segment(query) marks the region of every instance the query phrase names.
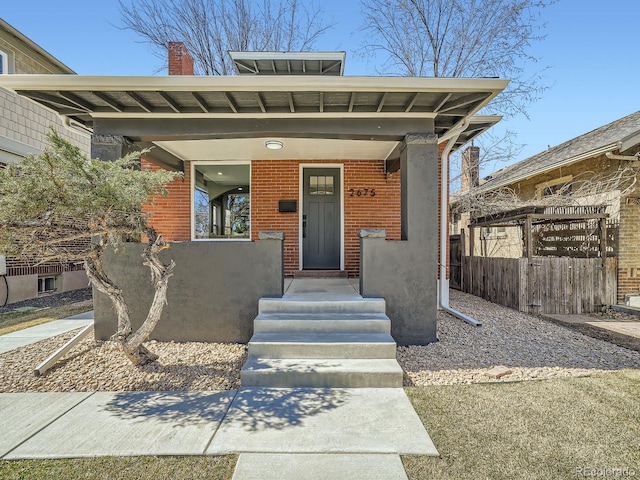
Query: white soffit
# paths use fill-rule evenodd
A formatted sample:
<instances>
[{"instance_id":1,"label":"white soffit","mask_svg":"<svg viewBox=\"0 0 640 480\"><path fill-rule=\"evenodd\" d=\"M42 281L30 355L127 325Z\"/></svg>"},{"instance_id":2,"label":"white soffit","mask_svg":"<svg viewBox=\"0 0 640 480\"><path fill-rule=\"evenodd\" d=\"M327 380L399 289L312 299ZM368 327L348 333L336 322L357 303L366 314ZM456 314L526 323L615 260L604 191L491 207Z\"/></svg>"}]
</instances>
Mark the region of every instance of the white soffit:
<instances>
[{"instance_id":1,"label":"white soffit","mask_svg":"<svg viewBox=\"0 0 640 480\"><path fill-rule=\"evenodd\" d=\"M266 137L264 138L209 140L165 141L153 142L157 145L183 160L190 161L222 161L255 160L333 160L337 159L362 160L385 160L398 144L394 141L382 141L315 139ZM283 148L279 150L270 150L265 147L266 140L279 140L283 142Z\"/></svg>"}]
</instances>

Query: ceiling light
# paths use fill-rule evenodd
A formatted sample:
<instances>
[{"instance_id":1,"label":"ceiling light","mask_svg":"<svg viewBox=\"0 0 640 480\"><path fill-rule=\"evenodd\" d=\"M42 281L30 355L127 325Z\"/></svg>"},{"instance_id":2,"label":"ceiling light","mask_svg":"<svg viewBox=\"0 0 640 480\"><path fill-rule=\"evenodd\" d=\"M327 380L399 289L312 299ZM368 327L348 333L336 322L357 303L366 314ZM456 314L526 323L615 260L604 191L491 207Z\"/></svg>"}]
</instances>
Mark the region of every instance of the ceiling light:
<instances>
[{"instance_id":1,"label":"ceiling light","mask_svg":"<svg viewBox=\"0 0 640 480\"><path fill-rule=\"evenodd\" d=\"M220 176L224 174L221 172L217 172L217 175L221 175Z\"/></svg>"},{"instance_id":2,"label":"ceiling light","mask_svg":"<svg viewBox=\"0 0 640 480\"><path fill-rule=\"evenodd\" d=\"M283 148L283 142L282 142L278 140L269 140L265 142L265 144L266 148L272 150L278 150Z\"/></svg>"}]
</instances>

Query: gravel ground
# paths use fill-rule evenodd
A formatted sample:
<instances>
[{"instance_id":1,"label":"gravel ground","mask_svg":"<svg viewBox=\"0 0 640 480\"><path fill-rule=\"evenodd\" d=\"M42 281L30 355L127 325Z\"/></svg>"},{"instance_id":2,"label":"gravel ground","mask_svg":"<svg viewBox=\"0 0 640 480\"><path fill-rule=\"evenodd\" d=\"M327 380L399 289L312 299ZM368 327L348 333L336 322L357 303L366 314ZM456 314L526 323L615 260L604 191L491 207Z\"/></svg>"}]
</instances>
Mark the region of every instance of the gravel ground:
<instances>
[{"instance_id":1,"label":"gravel ground","mask_svg":"<svg viewBox=\"0 0 640 480\"><path fill-rule=\"evenodd\" d=\"M397 359L405 369L405 385L425 385L516 381L588 375L627 368L640 368L640 353L589 337L569 328L497 305L467 294L451 290L451 303L453 307L482 321L483 327L474 327L446 313L438 314L438 332L440 341L426 346L398 347ZM238 389L240 369L246 358L246 345L226 344L147 342L147 347L161 357L155 364L137 368L126 359L113 342L97 342L86 338L63 360L41 377L36 377L32 370L76 332L72 332L0 355L0 392L53 391L212 390Z\"/></svg>"},{"instance_id":2,"label":"gravel ground","mask_svg":"<svg viewBox=\"0 0 640 480\"><path fill-rule=\"evenodd\" d=\"M405 385L455 384L514 381L580 376L628 368L640 368L640 353L589 337L569 328L489 302L478 297L451 290L450 302L452 307L483 322L483 327L474 327L446 313L439 313L438 332L440 341L426 346L398 347L398 360L405 370Z\"/></svg>"},{"instance_id":3,"label":"gravel ground","mask_svg":"<svg viewBox=\"0 0 640 480\"><path fill-rule=\"evenodd\" d=\"M82 391L142 391L223 390L239 388L239 372L246 359L246 346L237 344L181 343L151 341L145 344L149 350L159 355L159 360L150 365L139 367L133 365L124 355L115 342L96 342L91 338L85 339L69 353L65 359L41 376L35 376L33 369L80 330L72 332L17 349L0 355L0 392L59 392Z\"/></svg>"}]
</instances>

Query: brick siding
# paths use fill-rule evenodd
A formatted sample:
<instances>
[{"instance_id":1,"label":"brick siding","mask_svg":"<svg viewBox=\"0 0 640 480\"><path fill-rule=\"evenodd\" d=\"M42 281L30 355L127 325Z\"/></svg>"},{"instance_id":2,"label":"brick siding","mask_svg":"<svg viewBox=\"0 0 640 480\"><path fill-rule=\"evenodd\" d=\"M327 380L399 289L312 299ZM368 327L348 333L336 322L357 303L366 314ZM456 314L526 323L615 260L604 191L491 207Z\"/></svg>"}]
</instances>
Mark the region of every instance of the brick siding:
<instances>
[{"instance_id":1,"label":"brick siding","mask_svg":"<svg viewBox=\"0 0 640 480\"><path fill-rule=\"evenodd\" d=\"M168 71L169 75L194 75L194 60L182 42L169 42L168 49Z\"/></svg>"},{"instance_id":2,"label":"brick siding","mask_svg":"<svg viewBox=\"0 0 640 480\"><path fill-rule=\"evenodd\" d=\"M358 231L367 228L385 228L387 232L387 239L400 240L400 174L388 175L384 173L384 161L340 161L331 164L339 163L344 165L344 184L342 188L345 221L344 230L345 268L352 277L359 275L359 258L360 252ZM296 213L278 213L278 200L299 199L300 164L325 164L330 162L322 161L280 161L262 160L252 162L251 205L252 239L256 241L259 231L281 231L285 233L284 258L286 275L290 276L299 269L299 221L300 207ZM376 196L349 196L351 187L355 190L367 188L376 190Z\"/></svg>"},{"instance_id":3,"label":"brick siding","mask_svg":"<svg viewBox=\"0 0 640 480\"><path fill-rule=\"evenodd\" d=\"M152 197L149 203L143 206L143 211L152 212L151 224L159 234L163 236L165 240L176 241L191 241L191 209L190 204L191 200L190 163L185 161L185 172L183 178L176 178L166 187L168 192L166 197L158 196ZM156 171L162 168L143 156L141 160L141 168Z\"/></svg>"},{"instance_id":4,"label":"brick siding","mask_svg":"<svg viewBox=\"0 0 640 480\"><path fill-rule=\"evenodd\" d=\"M344 164L344 183L342 187L345 215L344 235L345 253L345 268L351 277L359 275L359 230L369 228L386 228L388 240L400 240L400 174L390 175L384 174L384 161L340 161L331 164ZM286 160L282 161L256 160L251 163L251 222L252 240L257 240L260 231L280 231L285 233L284 253L285 273L290 276L299 269L299 224L300 206L298 212L282 213L278 212L278 200L299 200L299 182L300 164L325 164L329 162ZM145 209L153 212L151 223L168 241L185 241L190 239L190 167L188 162L185 167L185 178L176 180L168 186L169 194L167 198L154 198L155 206L148 204ZM349 196L350 188L357 189L375 189L376 196ZM143 158L142 163L143 168L155 169L160 168Z\"/></svg>"},{"instance_id":5,"label":"brick siding","mask_svg":"<svg viewBox=\"0 0 640 480\"><path fill-rule=\"evenodd\" d=\"M640 205L626 203L626 197L622 197L620 203L619 251L618 266L618 287L617 298L618 302L623 302L625 295L632 294L636 294L640 292ZM631 197L635 198L640 197L640 190L637 190Z\"/></svg>"}]
</instances>

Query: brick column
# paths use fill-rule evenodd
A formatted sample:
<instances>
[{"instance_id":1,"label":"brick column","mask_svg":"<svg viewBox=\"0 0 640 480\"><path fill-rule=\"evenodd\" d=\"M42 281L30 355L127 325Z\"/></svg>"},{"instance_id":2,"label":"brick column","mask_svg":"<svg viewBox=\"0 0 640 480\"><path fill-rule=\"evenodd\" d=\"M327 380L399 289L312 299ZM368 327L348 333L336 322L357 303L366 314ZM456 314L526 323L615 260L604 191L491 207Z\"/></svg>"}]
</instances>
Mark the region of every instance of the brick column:
<instances>
[{"instance_id":1,"label":"brick column","mask_svg":"<svg viewBox=\"0 0 640 480\"><path fill-rule=\"evenodd\" d=\"M185 47L183 42L169 42L168 47L168 71L169 75L194 75L194 60Z\"/></svg>"}]
</instances>

